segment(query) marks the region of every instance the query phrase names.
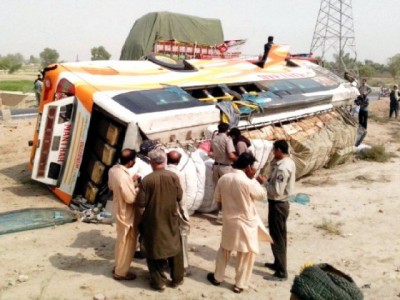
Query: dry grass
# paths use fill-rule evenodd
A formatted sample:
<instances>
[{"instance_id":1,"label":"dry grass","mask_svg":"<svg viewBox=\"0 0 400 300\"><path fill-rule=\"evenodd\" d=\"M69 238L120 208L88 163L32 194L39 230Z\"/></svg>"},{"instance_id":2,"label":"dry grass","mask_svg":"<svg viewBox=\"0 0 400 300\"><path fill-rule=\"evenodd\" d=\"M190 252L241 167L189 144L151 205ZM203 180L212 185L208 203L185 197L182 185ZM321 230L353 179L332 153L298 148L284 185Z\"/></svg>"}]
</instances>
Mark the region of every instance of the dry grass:
<instances>
[{"instance_id":1,"label":"dry grass","mask_svg":"<svg viewBox=\"0 0 400 300\"><path fill-rule=\"evenodd\" d=\"M312 179L308 178L300 182L304 185L307 186L333 186L337 184L337 181L332 178L333 177L327 176L329 177L324 177L316 179Z\"/></svg>"},{"instance_id":2,"label":"dry grass","mask_svg":"<svg viewBox=\"0 0 400 300\"><path fill-rule=\"evenodd\" d=\"M392 156L390 153L388 153L383 145L375 145L368 149L363 149L358 156L359 159L363 160L379 162L385 162L389 160Z\"/></svg>"},{"instance_id":3,"label":"dry grass","mask_svg":"<svg viewBox=\"0 0 400 300\"><path fill-rule=\"evenodd\" d=\"M391 131L390 134L390 135L393 139L394 141L399 142L400 142L400 130L396 128L396 129Z\"/></svg>"},{"instance_id":4,"label":"dry grass","mask_svg":"<svg viewBox=\"0 0 400 300\"><path fill-rule=\"evenodd\" d=\"M373 113L370 113L368 117L370 119L376 122L381 124L385 124L389 122L390 119L386 116L377 115Z\"/></svg>"},{"instance_id":5,"label":"dry grass","mask_svg":"<svg viewBox=\"0 0 400 300\"><path fill-rule=\"evenodd\" d=\"M324 231L329 234L334 235L342 235L341 225L342 227L343 223L339 222L335 223L331 221L324 219L321 224L319 224L315 225L315 228L320 229Z\"/></svg>"}]
</instances>

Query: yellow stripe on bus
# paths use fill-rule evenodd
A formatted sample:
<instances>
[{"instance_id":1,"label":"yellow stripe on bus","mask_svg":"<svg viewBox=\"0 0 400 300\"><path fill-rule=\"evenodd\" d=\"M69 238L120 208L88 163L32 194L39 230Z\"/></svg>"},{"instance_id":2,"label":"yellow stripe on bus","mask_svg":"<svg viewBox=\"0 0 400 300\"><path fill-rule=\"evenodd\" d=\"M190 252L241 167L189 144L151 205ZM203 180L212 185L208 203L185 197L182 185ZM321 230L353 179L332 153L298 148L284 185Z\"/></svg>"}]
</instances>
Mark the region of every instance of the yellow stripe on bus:
<instances>
[{"instance_id":1,"label":"yellow stripe on bus","mask_svg":"<svg viewBox=\"0 0 400 300\"><path fill-rule=\"evenodd\" d=\"M67 168L67 170L65 178L66 178L65 182L68 186L71 178L71 170L73 169L74 163L74 158L76 150L76 142L78 138L79 140L79 135L77 135L75 134L75 130L79 128L82 118L81 119L81 115L78 111L77 118L77 122L75 127L73 130L73 140L70 146L69 157Z\"/></svg>"},{"instance_id":2,"label":"yellow stripe on bus","mask_svg":"<svg viewBox=\"0 0 400 300\"><path fill-rule=\"evenodd\" d=\"M76 160L80 150L80 144L83 131L84 127L82 124L85 120L81 113L79 113L80 120L79 127L78 126L79 131L77 135L77 143L78 143L74 150L73 162L72 167L71 178L70 176L68 184L71 185L72 183L73 176L72 175L74 174L74 170L76 162ZM75 180L76 182L76 179Z\"/></svg>"}]
</instances>

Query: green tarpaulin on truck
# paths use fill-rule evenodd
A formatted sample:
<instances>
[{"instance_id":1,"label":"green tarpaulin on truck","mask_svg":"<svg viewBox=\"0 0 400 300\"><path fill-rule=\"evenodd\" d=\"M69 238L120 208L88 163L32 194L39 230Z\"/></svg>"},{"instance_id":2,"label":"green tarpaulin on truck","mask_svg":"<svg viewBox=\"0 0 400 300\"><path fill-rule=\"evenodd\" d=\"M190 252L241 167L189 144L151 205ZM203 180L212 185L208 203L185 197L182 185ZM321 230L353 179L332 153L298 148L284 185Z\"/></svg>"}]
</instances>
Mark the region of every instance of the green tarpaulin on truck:
<instances>
[{"instance_id":1,"label":"green tarpaulin on truck","mask_svg":"<svg viewBox=\"0 0 400 300\"><path fill-rule=\"evenodd\" d=\"M120 60L137 60L152 52L154 44L156 40L176 40L182 42L186 42L210 45L217 45L223 43L224 39L222 27L220 20L196 17L182 14L166 12L153 12L145 15L135 22L126 40L121 52Z\"/></svg>"}]
</instances>

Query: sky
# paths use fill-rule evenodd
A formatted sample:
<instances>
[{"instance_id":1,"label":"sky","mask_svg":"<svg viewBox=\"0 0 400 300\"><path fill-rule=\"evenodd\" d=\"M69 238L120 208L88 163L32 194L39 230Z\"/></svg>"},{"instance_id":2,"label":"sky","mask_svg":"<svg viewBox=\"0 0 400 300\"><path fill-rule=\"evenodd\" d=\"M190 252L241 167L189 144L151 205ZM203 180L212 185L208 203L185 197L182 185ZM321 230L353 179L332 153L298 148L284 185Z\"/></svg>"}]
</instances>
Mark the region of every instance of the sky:
<instances>
[{"instance_id":1,"label":"sky","mask_svg":"<svg viewBox=\"0 0 400 300\"><path fill-rule=\"evenodd\" d=\"M116 0L1 0L0 19L0 55L21 53L27 60L31 54L38 58L40 52L46 47L57 50L62 61L91 60L90 48L102 46L112 55L111 59L118 60L125 40L135 21L149 12L165 11L181 13L206 18L216 18L221 20L225 39L248 39L242 53L249 55L257 55L263 52L263 47L269 35L274 35L275 43L289 45L292 53L309 52L320 7L321 0ZM370 59L379 63L387 63L388 58L400 52L400 34L399 0L382 0L376 1L356 0L352 1L357 58L359 61Z\"/></svg>"}]
</instances>

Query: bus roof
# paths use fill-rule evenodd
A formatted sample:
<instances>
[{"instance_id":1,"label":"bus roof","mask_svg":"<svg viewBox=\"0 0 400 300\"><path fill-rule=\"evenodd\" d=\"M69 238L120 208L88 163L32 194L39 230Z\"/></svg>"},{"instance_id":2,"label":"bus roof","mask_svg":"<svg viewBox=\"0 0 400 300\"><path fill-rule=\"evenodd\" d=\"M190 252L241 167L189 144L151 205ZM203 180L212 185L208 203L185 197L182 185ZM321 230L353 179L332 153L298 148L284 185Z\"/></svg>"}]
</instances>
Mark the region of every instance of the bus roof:
<instances>
[{"instance_id":1,"label":"bus roof","mask_svg":"<svg viewBox=\"0 0 400 300\"><path fill-rule=\"evenodd\" d=\"M272 80L302 78L306 78L314 76L315 72L308 68L298 67L290 67L283 64L277 64L264 69L244 60L223 59L213 60L201 60L196 59L186 61L195 70L171 70L150 61L94 61L70 63L64 63L59 65L59 70L72 84L85 83L95 87L99 91L155 89L167 85L171 85L183 87L194 86L203 86L219 84L224 84L248 82L257 82L265 80Z\"/></svg>"}]
</instances>

